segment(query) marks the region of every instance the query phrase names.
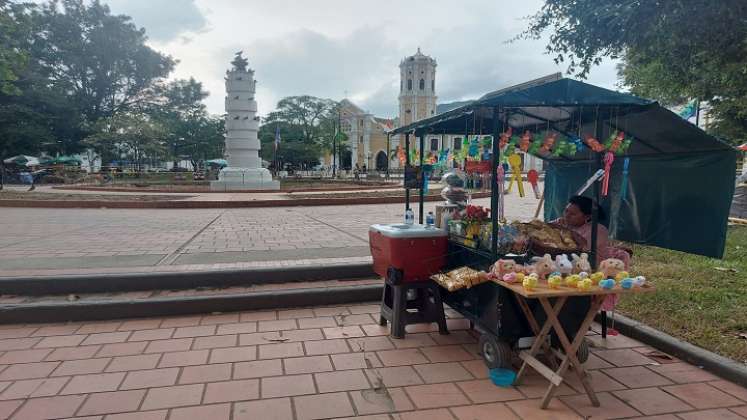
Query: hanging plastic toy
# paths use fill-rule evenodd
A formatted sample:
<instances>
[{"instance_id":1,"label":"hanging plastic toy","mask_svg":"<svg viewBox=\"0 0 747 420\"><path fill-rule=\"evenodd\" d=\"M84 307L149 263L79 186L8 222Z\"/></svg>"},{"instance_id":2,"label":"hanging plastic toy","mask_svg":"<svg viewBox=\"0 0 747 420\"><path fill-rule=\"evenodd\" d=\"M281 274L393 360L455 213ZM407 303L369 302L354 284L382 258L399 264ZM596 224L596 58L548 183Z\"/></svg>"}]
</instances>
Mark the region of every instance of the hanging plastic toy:
<instances>
[{"instance_id":1,"label":"hanging plastic toy","mask_svg":"<svg viewBox=\"0 0 747 420\"><path fill-rule=\"evenodd\" d=\"M521 156L517 154L513 154L508 157L508 162L511 168L511 173L512 171L510 182L507 191L510 192L515 181L517 185L520 197L524 198L524 189L522 176L521 169Z\"/></svg>"},{"instance_id":2,"label":"hanging plastic toy","mask_svg":"<svg viewBox=\"0 0 747 420\"><path fill-rule=\"evenodd\" d=\"M397 155L400 162L403 166L406 162L406 160L407 158L403 148L401 146L397 146Z\"/></svg>"},{"instance_id":3,"label":"hanging plastic toy","mask_svg":"<svg viewBox=\"0 0 747 420\"><path fill-rule=\"evenodd\" d=\"M528 152L531 142L532 137L531 133L528 129L521 137L519 142L520 148L524 153Z\"/></svg>"},{"instance_id":4,"label":"hanging plastic toy","mask_svg":"<svg viewBox=\"0 0 747 420\"><path fill-rule=\"evenodd\" d=\"M625 137L625 133L621 131L617 133L617 134L611 143L609 149L609 150L614 153L618 155L621 148L621 146L624 141Z\"/></svg>"},{"instance_id":5,"label":"hanging plastic toy","mask_svg":"<svg viewBox=\"0 0 747 420\"><path fill-rule=\"evenodd\" d=\"M563 139L557 143L557 144L553 150L552 155L552 156L556 157L559 157L566 149L566 143Z\"/></svg>"},{"instance_id":6,"label":"hanging plastic toy","mask_svg":"<svg viewBox=\"0 0 747 420\"><path fill-rule=\"evenodd\" d=\"M479 156L479 141L477 137L471 141L469 145L468 154L469 156L474 158L475 157Z\"/></svg>"},{"instance_id":7,"label":"hanging plastic toy","mask_svg":"<svg viewBox=\"0 0 747 420\"><path fill-rule=\"evenodd\" d=\"M611 169L614 159L614 154L611 152L607 152L604 157L604 173L602 191L602 196L606 197L608 195L609 181Z\"/></svg>"},{"instance_id":8,"label":"hanging plastic toy","mask_svg":"<svg viewBox=\"0 0 747 420\"><path fill-rule=\"evenodd\" d=\"M536 155L536 153L537 155L542 144L542 138L539 134L535 134L531 145L528 151L528 153Z\"/></svg>"},{"instance_id":9,"label":"hanging plastic toy","mask_svg":"<svg viewBox=\"0 0 747 420\"><path fill-rule=\"evenodd\" d=\"M628 180L629 168L630 158L626 157L623 162L622 179L621 189L620 196L621 201L624 201L626 199Z\"/></svg>"},{"instance_id":10,"label":"hanging plastic toy","mask_svg":"<svg viewBox=\"0 0 747 420\"><path fill-rule=\"evenodd\" d=\"M592 136L590 135L585 136L585 141L589 148L590 148L595 152L600 153L604 151L605 149L603 145L599 143L599 141Z\"/></svg>"},{"instance_id":11,"label":"hanging plastic toy","mask_svg":"<svg viewBox=\"0 0 747 420\"><path fill-rule=\"evenodd\" d=\"M555 133L549 133L545 138L540 148L540 152L546 153L550 153L549 152L555 142L557 138L557 134Z\"/></svg>"},{"instance_id":12,"label":"hanging plastic toy","mask_svg":"<svg viewBox=\"0 0 747 420\"><path fill-rule=\"evenodd\" d=\"M528 171L527 176L528 181L532 187L534 194L537 199L540 199L540 194L538 186L539 176L538 172L533 169Z\"/></svg>"},{"instance_id":13,"label":"hanging plastic toy","mask_svg":"<svg viewBox=\"0 0 747 420\"><path fill-rule=\"evenodd\" d=\"M501 134L500 137L499 147L502 149L506 146L509 140L512 135L512 127L509 127L508 130Z\"/></svg>"}]
</instances>

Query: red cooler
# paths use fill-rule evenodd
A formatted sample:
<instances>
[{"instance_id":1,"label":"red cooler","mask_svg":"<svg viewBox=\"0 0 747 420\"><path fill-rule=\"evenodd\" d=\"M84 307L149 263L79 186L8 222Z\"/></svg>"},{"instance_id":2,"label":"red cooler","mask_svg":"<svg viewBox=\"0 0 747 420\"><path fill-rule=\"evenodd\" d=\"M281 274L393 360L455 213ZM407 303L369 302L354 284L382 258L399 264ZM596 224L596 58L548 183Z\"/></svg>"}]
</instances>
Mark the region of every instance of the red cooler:
<instances>
[{"instance_id":1,"label":"red cooler","mask_svg":"<svg viewBox=\"0 0 747 420\"><path fill-rule=\"evenodd\" d=\"M446 263L447 245L447 234L444 230L433 228L427 228L423 225L407 225L403 224L385 225L377 224L371 226L369 230L370 247L373 260L374 271L382 277L386 277L388 268L393 267L404 272L403 282L413 282L427 280L431 275L440 272Z\"/></svg>"}]
</instances>

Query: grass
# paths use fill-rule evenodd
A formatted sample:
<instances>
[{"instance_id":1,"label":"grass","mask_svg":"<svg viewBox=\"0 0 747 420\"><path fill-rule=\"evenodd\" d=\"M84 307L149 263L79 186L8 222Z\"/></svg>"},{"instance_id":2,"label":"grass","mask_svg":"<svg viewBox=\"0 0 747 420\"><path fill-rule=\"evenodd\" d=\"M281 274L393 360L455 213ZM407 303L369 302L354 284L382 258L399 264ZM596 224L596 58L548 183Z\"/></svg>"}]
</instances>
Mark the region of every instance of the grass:
<instances>
[{"instance_id":1,"label":"grass","mask_svg":"<svg viewBox=\"0 0 747 420\"><path fill-rule=\"evenodd\" d=\"M642 274L657 287L657 293L628 296L621 300L617 310L621 313L683 340L740 362L747 363L747 226L731 226L728 231L724 258L720 260L647 246L634 246L633 274Z\"/></svg>"}]
</instances>

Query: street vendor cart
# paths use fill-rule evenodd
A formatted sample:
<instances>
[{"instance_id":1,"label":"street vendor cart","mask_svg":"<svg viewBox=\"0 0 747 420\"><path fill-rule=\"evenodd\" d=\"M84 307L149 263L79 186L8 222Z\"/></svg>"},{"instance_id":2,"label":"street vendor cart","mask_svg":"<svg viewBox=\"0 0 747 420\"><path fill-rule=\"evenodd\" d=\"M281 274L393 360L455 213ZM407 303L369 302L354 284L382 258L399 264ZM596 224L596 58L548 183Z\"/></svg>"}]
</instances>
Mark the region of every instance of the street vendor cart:
<instances>
[{"instance_id":1,"label":"street vendor cart","mask_svg":"<svg viewBox=\"0 0 747 420\"><path fill-rule=\"evenodd\" d=\"M615 239L721 258L724 249L728 212L734 187L733 170L737 154L731 146L711 136L652 101L563 78L558 74L490 93L459 108L396 129L389 134L404 137L405 175L406 197L405 210L410 208L410 188L419 190L418 222L423 225L425 172L442 162L439 156L426 157L425 137L431 135L463 135L465 148L454 158L474 162L469 167L488 167L491 196L490 219L470 235L450 232L444 262L438 269L431 267L431 275L441 275L460 267L488 272L500 258L523 264L544 253L529 244L519 250L504 242L507 223L503 218L504 177L515 181L522 196L524 179L517 164L522 156L533 155L547 161L543 195L545 221L558 218L570 196L584 194L594 197L589 258L592 271L597 271L600 260L597 250L598 205L609 214L609 233ZM574 367L595 406L599 404L581 366L589 354L583 338L606 295L650 291L654 288L622 288L619 281L610 288L595 285L584 290L568 287L548 288L546 281L533 288L495 278L451 291L441 287L440 299L470 321L481 334L480 349L488 368L508 367L517 353L524 360L517 381L530 366L552 382L542 403L544 408L569 367ZM418 137L419 153L411 153L410 136ZM531 347L520 353L521 338L530 337ZM539 362L535 356L543 349L550 368Z\"/></svg>"}]
</instances>

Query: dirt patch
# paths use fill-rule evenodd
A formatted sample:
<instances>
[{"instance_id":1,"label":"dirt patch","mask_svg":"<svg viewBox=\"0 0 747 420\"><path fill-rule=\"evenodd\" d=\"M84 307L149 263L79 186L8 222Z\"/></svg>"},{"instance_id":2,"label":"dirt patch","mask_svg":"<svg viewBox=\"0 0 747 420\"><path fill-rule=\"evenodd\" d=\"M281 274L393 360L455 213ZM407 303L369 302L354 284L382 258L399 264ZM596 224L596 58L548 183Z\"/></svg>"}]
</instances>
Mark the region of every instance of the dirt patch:
<instances>
[{"instance_id":1,"label":"dirt patch","mask_svg":"<svg viewBox=\"0 0 747 420\"><path fill-rule=\"evenodd\" d=\"M55 193L12 191L0 191L0 200L22 200L45 201L98 201L131 202L135 201L148 202L166 201L183 200L192 197L190 196L150 195L125 195L103 194L77 194Z\"/></svg>"}]
</instances>

